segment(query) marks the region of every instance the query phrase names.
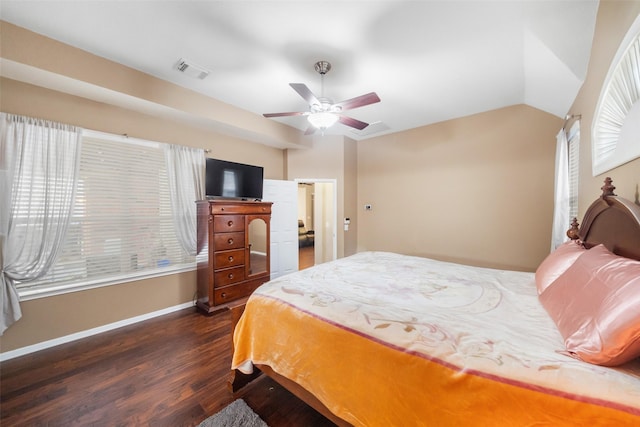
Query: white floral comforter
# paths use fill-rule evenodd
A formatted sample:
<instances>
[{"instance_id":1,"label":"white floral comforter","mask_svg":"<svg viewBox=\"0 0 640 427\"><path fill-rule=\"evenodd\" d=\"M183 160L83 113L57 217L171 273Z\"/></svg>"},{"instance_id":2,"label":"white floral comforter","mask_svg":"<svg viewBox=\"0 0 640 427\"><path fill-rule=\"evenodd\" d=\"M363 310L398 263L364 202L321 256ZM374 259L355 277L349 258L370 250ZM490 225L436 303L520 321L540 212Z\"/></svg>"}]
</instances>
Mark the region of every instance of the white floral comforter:
<instances>
[{"instance_id":1,"label":"white floral comforter","mask_svg":"<svg viewBox=\"0 0 640 427\"><path fill-rule=\"evenodd\" d=\"M413 355L454 372L461 373L535 392L620 410L636 417L640 415L640 360L615 369L592 365L573 359L563 353L563 341L554 324L538 301L533 273L528 273L480 268L384 252L366 252L275 279L257 289L247 305L246 325L240 324L236 336L236 346L241 348L234 357L234 367L245 367L252 362L277 365L282 358L253 354L254 348L243 348L243 333L249 334L252 305L261 300L270 300L272 305L285 306L344 331L353 332L389 349ZM279 371L286 375L289 368L291 376L305 376L298 371L308 368L297 367L289 359ZM285 341L296 332L285 332L281 340ZM272 334L275 342L280 328L276 325ZM295 348L295 343L286 341L287 349ZM278 322L275 308L268 308L274 311L274 322ZM256 325L252 333L258 334ZM272 342L274 354L278 352Z\"/></svg>"}]
</instances>

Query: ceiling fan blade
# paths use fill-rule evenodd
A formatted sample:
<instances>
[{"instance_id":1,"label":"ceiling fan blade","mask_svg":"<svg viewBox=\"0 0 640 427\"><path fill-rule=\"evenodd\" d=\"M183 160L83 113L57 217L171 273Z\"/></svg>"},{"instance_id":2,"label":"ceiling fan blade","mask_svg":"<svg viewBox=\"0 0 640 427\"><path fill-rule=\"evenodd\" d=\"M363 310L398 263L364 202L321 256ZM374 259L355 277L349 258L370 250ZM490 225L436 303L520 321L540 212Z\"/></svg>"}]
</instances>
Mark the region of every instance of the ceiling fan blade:
<instances>
[{"instance_id":1,"label":"ceiling fan blade","mask_svg":"<svg viewBox=\"0 0 640 427\"><path fill-rule=\"evenodd\" d=\"M375 103L380 102L380 98L378 96L375 92L372 92L367 94L363 95L347 100L334 104L336 106L341 107L342 111L356 108Z\"/></svg>"},{"instance_id":2,"label":"ceiling fan blade","mask_svg":"<svg viewBox=\"0 0 640 427\"><path fill-rule=\"evenodd\" d=\"M302 98L306 100L309 105L313 105L316 104L320 105L320 101L318 99L310 90L305 84L299 83L290 83L290 85Z\"/></svg>"},{"instance_id":3,"label":"ceiling fan blade","mask_svg":"<svg viewBox=\"0 0 640 427\"><path fill-rule=\"evenodd\" d=\"M347 126L348 126L361 130L367 127L369 124L347 116L339 115L339 122Z\"/></svg>"},{"instance_id":4,"label":"ceiling fan blade","mask_svg":"<svg viewBox=\"0 0 640 427\"><path fill-rule=\"evenodd\" d=\"M309 113L307 112L283 112L281 113L267 113L263 114L263 116L269 118L274 117L293 116L302 115L306 115Z\"/></svg>"},{"instance_id":5,"label":"ceiling fan blade","mask_svg":"<svg viewBox=\"0 0 640 427\"><path fill-rule=\"evenodd\" d=\"M311 135L311 134L315 133L316 129L314 126L310 125L305 132L304 135Z\"/></svg>"}]
</instances>

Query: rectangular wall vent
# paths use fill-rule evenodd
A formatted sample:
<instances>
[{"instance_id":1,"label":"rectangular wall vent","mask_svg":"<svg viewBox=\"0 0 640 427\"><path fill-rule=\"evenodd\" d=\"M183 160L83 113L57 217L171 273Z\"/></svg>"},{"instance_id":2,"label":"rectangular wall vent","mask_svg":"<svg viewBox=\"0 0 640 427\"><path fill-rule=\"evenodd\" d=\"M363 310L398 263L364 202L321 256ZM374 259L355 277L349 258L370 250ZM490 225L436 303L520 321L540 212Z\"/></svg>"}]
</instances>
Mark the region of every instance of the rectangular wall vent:
<instances>
[{"instance_id":1,"label":"rectangular wall vent","mask_svg":"<svg viewBox=\"0 0 640 427\"><path fill-rule=\"evenodd\" d=\"M185 74L195 78L201 79L205 79L211 72L203 67L197 65L192 62L185 59L181 58L176 65L176 69L181 72L185 73Z\"/></svg>"}]
</instances>

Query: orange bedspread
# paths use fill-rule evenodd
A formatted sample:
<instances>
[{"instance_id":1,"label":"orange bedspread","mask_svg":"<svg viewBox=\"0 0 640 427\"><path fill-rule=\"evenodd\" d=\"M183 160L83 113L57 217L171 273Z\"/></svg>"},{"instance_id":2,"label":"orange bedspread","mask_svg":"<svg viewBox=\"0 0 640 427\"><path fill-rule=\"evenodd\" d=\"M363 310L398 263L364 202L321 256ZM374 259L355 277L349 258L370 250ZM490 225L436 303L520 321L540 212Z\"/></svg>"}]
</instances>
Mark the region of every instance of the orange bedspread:
<instances>
[{"instance_id":1,"label":"orange bedspread","mask_svg":"<svg viewBox=\"0 0 640 427\"><path fill-rule=\"evenodd\" d=\"M277 279L259 288L249 300L234 335L235 350L232 368L249 373L253 363L269 365L276 372L296 382L312 393L335 414L356 426L535 425L640 425L640 363L615 369L593 366L561 355L562 340L538 303L531 274L468 267L388 253L363 253Z\"/></svg>"}]
</instances>

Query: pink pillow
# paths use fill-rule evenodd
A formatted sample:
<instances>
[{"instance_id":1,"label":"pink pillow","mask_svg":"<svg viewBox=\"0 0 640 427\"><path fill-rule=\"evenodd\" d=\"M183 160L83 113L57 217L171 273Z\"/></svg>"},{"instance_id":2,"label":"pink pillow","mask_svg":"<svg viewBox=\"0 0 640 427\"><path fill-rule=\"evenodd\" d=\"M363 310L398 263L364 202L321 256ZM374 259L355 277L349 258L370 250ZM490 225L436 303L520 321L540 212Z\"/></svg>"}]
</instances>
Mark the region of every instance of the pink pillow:
<instances>
[{"instance_id":1,"label":"pink pillow","mask_svg":"<svg viewBox=\"0 0 640 427\"><path fill-rule=\"evenodd\" d=\"M556 324L565 341L566 348L571 354L584 361L598 365L613 366L621 364L640 356L640 262L614 255L601 244L588 250L581 256L540 295L541 302Z\"/></svg>"},{"instance_id":2,"label":"pink pillow","mask_svg":"<svg viewBox=\"0 0 640 427\"><path fill-rule=\"evenodd\" d=\"M579 256L583 254L586 250L581 244L576 241L568 241L559 246L544 259L535 272L535 278L538 294L540 294L554 281L572 265Z\"/></svg>"}]
</instances>

